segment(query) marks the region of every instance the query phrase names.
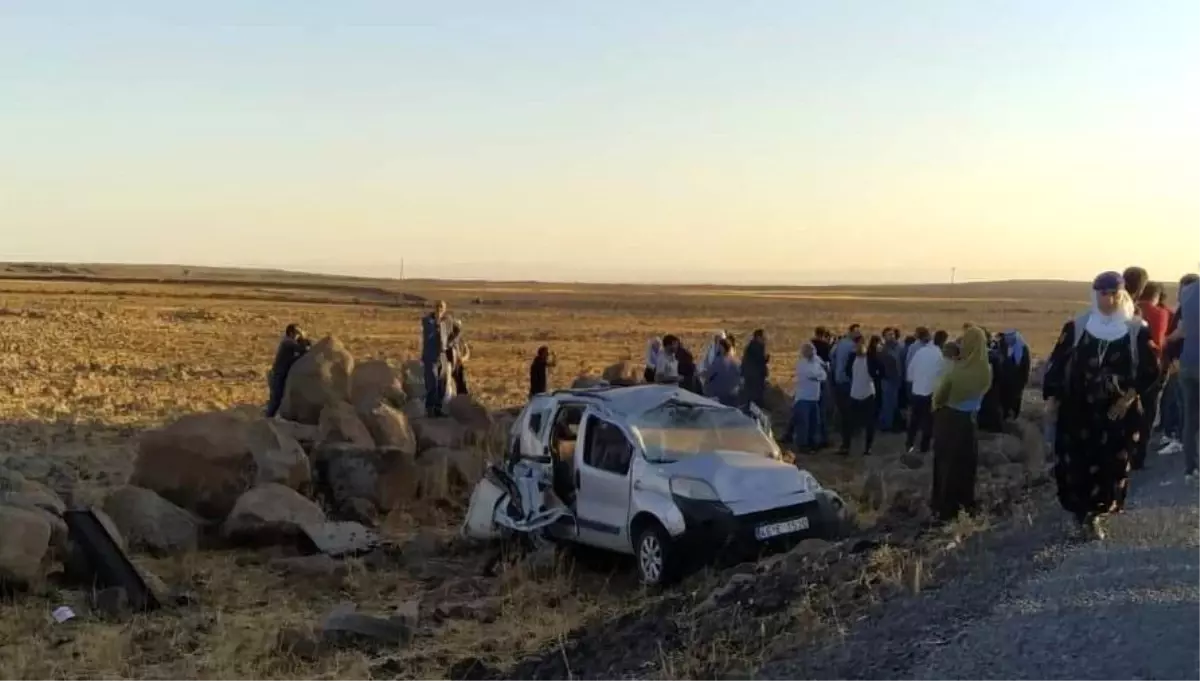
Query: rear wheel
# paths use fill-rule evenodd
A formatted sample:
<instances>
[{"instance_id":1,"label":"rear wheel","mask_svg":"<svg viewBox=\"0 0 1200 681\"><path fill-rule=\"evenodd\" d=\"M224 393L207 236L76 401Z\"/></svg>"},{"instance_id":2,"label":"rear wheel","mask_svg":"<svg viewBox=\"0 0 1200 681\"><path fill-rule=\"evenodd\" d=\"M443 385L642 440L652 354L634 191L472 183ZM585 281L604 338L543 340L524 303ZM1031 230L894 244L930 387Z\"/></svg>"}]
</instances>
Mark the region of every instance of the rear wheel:
<instances>
[{"instance_id":1,"label":"rear wheel","mask_svg":"<svg viewBox=\"0 0 1200 681\"><path fill-rule=\"evenodd\" d=\"M639 530L635 543L635 556L640 580L644 585L653 587L672 583L678 576L678 562L674 544L666 531L657 522L648 522Z\"/></svg>"}]
</instances>

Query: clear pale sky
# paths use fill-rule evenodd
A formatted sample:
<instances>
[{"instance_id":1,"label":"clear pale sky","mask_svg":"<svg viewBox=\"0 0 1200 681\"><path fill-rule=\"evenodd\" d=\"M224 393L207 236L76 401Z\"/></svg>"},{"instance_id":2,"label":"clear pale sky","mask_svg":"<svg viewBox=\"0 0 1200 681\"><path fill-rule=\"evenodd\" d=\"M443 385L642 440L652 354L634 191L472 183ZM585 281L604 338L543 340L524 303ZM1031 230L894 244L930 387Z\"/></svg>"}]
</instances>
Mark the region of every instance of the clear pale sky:
<instances>
[{"instance_id":1,"label":"clear pale sky","mask_svg":"<svg viewBox=\"0 0 1200 681\"><path fill-rule=\"evenodd\" d=\"M0 259L270 266L395 276L403 258L408 276L809 283L946 280L955 266L960 280L1029 277L1082 278L1138 262L1165 280L1198 267L1200 240L1200 3L1195 0L848 0L464 1L460 2L223 0L3 0L0 4Z\"/></svg>"}]
</instances>

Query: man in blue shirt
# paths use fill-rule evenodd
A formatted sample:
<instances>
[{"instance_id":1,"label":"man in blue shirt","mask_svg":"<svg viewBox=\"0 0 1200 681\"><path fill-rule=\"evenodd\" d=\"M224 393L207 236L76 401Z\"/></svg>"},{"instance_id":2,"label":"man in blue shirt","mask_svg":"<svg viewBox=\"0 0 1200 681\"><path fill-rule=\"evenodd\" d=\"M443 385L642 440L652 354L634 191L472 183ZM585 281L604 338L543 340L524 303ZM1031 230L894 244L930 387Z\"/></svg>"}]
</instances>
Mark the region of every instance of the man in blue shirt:
<instances>
[{"instance_id":1,"label":"man in blue shirt","mask_svg":"<svg viewBox=\"0 0 1200 681\"><path fill-rule=\"evenodd\" d=\"M1179 296L1178 326L1167 340L1172 341L1182 339L1179 376L1183 410L1183 446L1186 472L1189 480L1195 480L1200 462L1200 413L1200 328L1200 299L1198 295L1200 283L1190 283L1182 289Z\"/></svg>"},{"instance_id":2,"label":"man in blue shirt","mask_svg":"<svg viewBox=\"0 0 1200 681\"><path fill-rule=\"evenodd\" d=\"M443 416L443 406L450 370L446 351L453 339L452 322L447 316L445 302L438 300L434 311L422 318L422 362L424 370L425 398L426 413L428 417Z\"/></svg>"}]
</instances>

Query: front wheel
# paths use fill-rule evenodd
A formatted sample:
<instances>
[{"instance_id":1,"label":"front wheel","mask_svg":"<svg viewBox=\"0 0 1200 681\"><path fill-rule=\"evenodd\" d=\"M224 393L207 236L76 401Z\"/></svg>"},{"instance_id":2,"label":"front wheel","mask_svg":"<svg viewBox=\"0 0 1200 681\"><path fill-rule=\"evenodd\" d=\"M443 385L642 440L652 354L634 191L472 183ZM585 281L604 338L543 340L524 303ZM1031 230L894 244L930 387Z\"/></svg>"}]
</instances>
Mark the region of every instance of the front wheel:
<instances>
[{"instance_id":1,"label":"front wheel","mask_svg":"<svg viewBox=\"0 0 1200 681\"><path fill-rule=\"evenodd\" d=\"M674 581L678 576L677 558L674 544L667 532L657 523L650 522L639 531L635 545L635 554L640 580L643 585L652 587L665 585Z\"/></svg>"}]
</instances>

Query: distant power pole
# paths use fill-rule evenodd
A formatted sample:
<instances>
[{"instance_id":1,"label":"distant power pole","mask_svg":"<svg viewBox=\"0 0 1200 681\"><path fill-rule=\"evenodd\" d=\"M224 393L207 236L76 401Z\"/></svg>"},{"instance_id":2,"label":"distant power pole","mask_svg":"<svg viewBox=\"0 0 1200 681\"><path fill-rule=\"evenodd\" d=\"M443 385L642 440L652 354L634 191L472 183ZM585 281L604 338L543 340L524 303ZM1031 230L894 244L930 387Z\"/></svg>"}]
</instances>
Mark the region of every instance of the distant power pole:
<instances>
[{"instance_id":1,"label":"distant power pole","mask_svg":"<svg viewBox=\"0 0 1200 681\"><path fill-rule=\"evenodd\" d=\"M401 262L399 279L402 281L404 280L404 259L402 258Z\"/></svg>"},{"instance_id":2,"label":"distant power pole","mask_svg":"<svg viewBox=\"0 0 1200 681\"><path fill-rule=\"evenodd\" d=\"M956 268L952 266L951 274L950 283L952 286L955 284L956 274Z\"/></svg>"}]
</instances>

